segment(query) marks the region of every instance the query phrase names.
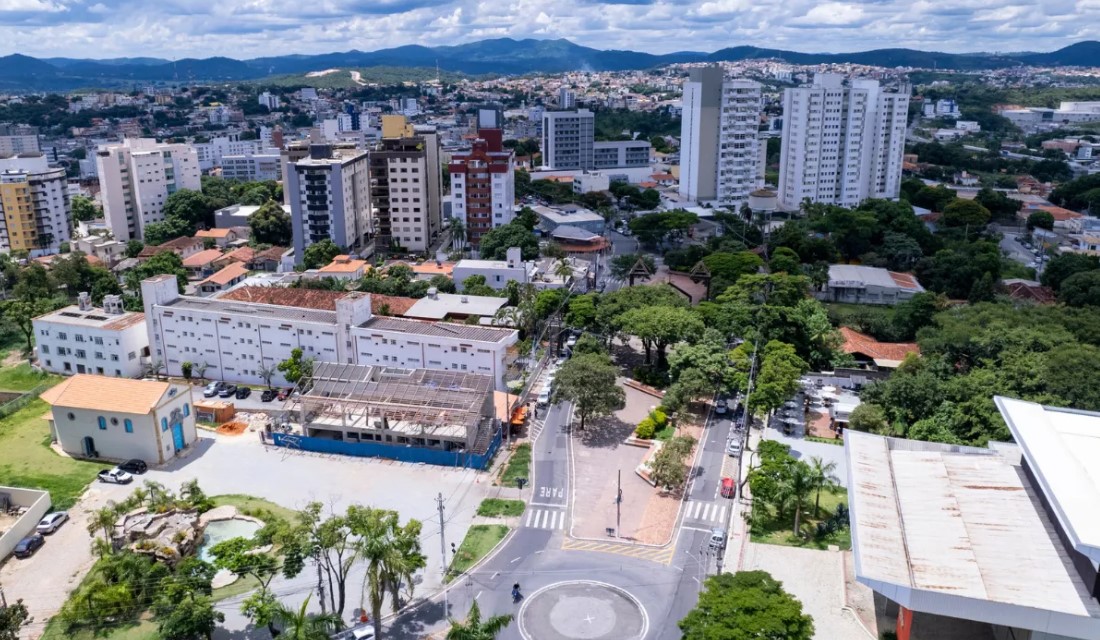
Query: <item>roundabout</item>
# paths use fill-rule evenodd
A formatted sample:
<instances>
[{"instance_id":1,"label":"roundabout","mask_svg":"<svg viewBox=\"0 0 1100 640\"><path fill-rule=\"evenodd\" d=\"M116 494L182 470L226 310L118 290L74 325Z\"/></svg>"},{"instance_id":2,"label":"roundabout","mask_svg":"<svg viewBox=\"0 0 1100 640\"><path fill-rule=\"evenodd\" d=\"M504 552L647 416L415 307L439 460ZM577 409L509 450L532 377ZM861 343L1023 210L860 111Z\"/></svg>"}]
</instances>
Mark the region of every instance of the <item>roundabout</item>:
<instances>
[{"instance_id":1,"label":"roundabout","mask_svg":"<svg viewBox=\"0 0 1100 640\"><path fill-rule=\"evenodd\" d=\"M648 615L639 600L625 590L607 583L581 580L561 582L543 587L525 598L517 616L520 634L526 640L640 640L646 636L649 626Z\"/></svg>"}]
</instances>

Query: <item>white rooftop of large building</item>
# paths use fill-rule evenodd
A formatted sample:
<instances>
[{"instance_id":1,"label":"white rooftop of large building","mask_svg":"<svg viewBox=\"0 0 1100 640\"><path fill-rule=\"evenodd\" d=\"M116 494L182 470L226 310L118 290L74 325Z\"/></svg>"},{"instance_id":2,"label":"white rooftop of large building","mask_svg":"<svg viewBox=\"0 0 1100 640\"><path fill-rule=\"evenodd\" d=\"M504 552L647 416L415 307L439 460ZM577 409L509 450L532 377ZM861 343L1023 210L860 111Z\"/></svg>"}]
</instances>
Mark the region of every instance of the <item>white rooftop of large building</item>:
<instances>
[{"instance_id":1,"label":"white rooftop of large building","mask_svg":"<svg viewBox=\"0 0 1100 640\"><path fill-rule=\"evenodd\" d=\"M91 307L83 310L77 305L71 305L35 318L35 320L77 327L96 328L110 330L122 330L144 321L146 314L139 312L125 312L118 314L111 314L101 308Z\"/></svg>"},{"instance_id":2,"label":"white rooftop of large building","mask_svg":"<svg viewBox=\"0 0 1100 640\"><path fill-rule=\"evenodd\" d=\"M557 224L567 225L588 222L605 222L603 216L585 208L572 205L566 205L561 208L553 208L542 205L535 205L531 207L534 212L540 216Z\"/></svg>"},{"instance_id":3,"label":"white rooftop of large building","mask_svg":"<svg viewBox=\"0 0 1100 640\"><path fill-rule=\"evenodd\" d=\"M845 432L853 550L857 580L911 610L1057 634L1073 638L1100 638L1100 609L1043 507L1041 490L1030 482L1017 448L1006 444L987 449L894 439L850 430ZM997 398L1003 413L1029 421L1053 410L1029 403ZM1100 415L1090 415L1091 430L1100 435ZM1088 499L1095 486L1090 479L1085 485L1081 501Z\"/></svg>"},{"instance_id":4,"label":"white rooftop of large building","mask_svg":"<svg viewBox=\"0 0 1100 640\"><path fill-rule=\"evenodd\" d=\"M829 286L858 287L875 286L887 288L907 289L920 292L925 290L911 274L892 272L883 268L858 265L832 264L829 268Z\"/></svg>"},{"instance_id":5,"label":"white rooftop of large building","mask_svg":"<svg viewBox=\"0 0 1100 640\"><path fill-rule=\"evenodd\" d=\"M430 295L418 300L404 315L408 317L441 320L450 315L475 316L494 316L499 309L507 303L507 298L490 296L477 296L454 294L436 293L434 297Z\"/></svg>"}]
</instances>

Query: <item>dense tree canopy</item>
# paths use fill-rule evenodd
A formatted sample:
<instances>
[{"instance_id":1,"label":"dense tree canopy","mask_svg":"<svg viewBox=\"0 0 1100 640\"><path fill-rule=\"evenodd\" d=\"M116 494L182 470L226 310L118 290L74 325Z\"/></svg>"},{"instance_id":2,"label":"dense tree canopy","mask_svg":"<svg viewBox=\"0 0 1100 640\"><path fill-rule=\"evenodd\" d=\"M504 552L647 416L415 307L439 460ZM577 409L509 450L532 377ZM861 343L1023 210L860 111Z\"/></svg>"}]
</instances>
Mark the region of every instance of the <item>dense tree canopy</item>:
<instances>
[{"instance_id":1,"label":"dense tree canopy","mask_svg":"<svg viewBox=\"0 0 1100 640\"><path fill-rule=\"evenodd\" d=\"M507 256L507 249L511 247L521 247L523 260L533 260L539 257L539 243L537 237L522 223L520 218L517 218L510 223L491 229L480 238L479 253L482 259L504 260Z\"/></svg>"},{"instance_id":2,"label":"dense tree canopy","mask_svg":"<svg viewBox=\"0 0 1100 640\"><path fill-rule=\"evenodd\" d=\"M782 589L782 584L764 571L741 571L736 573L723 573L707 578L704 589L695 608L679 623L684 640L809 640L814 637L814 625L811 617L803 613L801 602Z\"/></svg>"},{"instance_id":3,"label":"dense tree canopy","mask_svg":"<svg viewBox=\"0 0 1100 640\"><path fill-rule=\"evenodd\" d=\"M293 239L290 215L284 211L280 203L273 200L267 200L250 216L248 220L252 235L252 239L256 242L276 246L289 247Z\"/></svg>"}]
</instances>

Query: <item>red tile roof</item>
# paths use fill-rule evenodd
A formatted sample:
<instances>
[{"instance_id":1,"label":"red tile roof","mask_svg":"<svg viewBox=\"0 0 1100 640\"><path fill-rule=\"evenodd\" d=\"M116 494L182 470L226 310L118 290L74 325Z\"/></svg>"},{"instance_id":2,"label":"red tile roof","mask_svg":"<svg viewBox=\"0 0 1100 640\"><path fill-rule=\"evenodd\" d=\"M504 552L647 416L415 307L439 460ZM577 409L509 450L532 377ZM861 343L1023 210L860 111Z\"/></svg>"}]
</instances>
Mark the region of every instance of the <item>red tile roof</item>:
<instances>
[{"instance_id":1,"label":"red tile roof","mask_svg":"<svg viewBox=\"0 0 1100 640\"><path fill-rule=\"evenodd\" d=\"M920 354L919 346L915 343L890 343L877 341L871 337L846 327L841 327L839 331L844 339L843 349L846 353L864 355L872 359L878 359L894 361L904 360L905 356L910 353Z\"/></svg>"},{"instance_id":2,"label":"red tile roof","mask_svg":"<svg viewBox=\"0 0 1100 640\"><path fill-rule=\"evenodd\" d=\"M220 295L219 299L331 311L336 310L336 300L346 295L347 292L316 289L258 286L242 286ZM404 315L418 300L413 298L371 294L372 312L379 313L383 305L388 306L390 315Z\"/></svg>"},{"instance_id":3,"label":"red tile roof","mask_svg":"<svg viewBox=\"0 0 1100 640\"><path fill-rule=\"evenodd\" d=\"M1003 284L1009 296L1015 299L1030 300L1043 304L1053 304L1056 300L1055 294L1051 288L1046 286L1030 284L1026 282L1014 281Z\"/></svg>"},{"instance_id":4,"label":"red tile roof","mask_svg":"<svg viewBox=\"0 0 1100 640\"><path fill-rule=\"evenodd\" d=\"M900 287L908 289L918 289L920 285L919 284L913 275L905 273L889 271L888 273L895 283Z\"/></svg>"},{"instance_id":5,"label":"red tile roof","mask_svg":"<svg viewBox=\"0 0 1100 640\"><path fill-rule=\"evenodd\" d=\"M201 282L200 285L210 283L221 286L225 286L234 280L247 274L248 270L241 262L233 262L210 276Z\"/></svg>"}]
</instances>

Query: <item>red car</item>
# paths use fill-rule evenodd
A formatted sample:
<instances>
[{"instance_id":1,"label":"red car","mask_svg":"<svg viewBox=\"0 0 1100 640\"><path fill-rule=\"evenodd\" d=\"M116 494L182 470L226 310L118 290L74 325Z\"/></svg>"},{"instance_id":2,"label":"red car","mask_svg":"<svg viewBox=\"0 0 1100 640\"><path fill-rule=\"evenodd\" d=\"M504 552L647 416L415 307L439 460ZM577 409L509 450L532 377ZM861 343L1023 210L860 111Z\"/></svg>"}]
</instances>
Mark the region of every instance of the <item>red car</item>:
<instances>
[{"instance_id":1,"label":"red car","mask_svg":"<svg viewBox=\"0 0 1100 640\"><path fill-rule=\"evenodd\" d=\"M726 477L721 479L721 487L720 491L723 498L734 498L736 490L733 479L729 477Z\"/></svg>"},{"instance_id":2,"label":"red car","mask_svg":"<svg viewBox=\"0 0 1100 640\"><path fill-rule=\"evenodd\" d=\"M293 391L293 388L286 388L279 391L277 395L277 400L281 401L285 401L290 395Z\"/></svg>"}]
</instances>

